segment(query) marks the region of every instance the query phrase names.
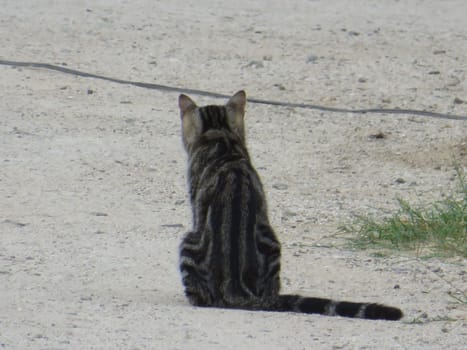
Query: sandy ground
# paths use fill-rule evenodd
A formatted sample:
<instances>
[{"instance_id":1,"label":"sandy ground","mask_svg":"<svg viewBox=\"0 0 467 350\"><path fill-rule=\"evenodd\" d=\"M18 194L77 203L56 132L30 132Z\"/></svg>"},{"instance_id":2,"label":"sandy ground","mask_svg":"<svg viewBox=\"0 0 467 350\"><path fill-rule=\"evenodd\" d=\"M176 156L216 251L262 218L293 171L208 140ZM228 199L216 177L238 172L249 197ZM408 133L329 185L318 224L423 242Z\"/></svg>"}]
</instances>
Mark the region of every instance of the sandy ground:
<instances>
[{"instance_id":1,"label":"sandy ground","mask_svg":"<svg viewBox=\"0 0 467 350\"><path fill-rule=\"evenodd\" d=\"M183 295L177 265L177 248L182 235L191 225L185 178L186 158L181 145L176 93L143 89L37 69L0 67L0 349L462 349L467 341L467 309L452 296L465 299L467 288L466 260L459 259L422 259L402 253L378 259L369 251L352 251L345 248L343 238L335 235L338 227L356 214L382 215L395 208L398 195L418 204L443 198L455 188L453 159L467 168L467 122L414 116L333 114L301 109L249 104L246 119L250 151L267 191L271 219L283 244L283 290L308 295L381 302L401 307L406 315L402 322L367 321L319 316L190 308ZM412 108L467 115L467 1L434 1L223 1L118 1L2 1L0 11L0 59L45 62L119 78L207 90L229 94L244 88L251 97L343 107ZM193 96L200 104L223 101ZM370 137L382 131L384 140Z\"/></svg>"}]
</instances>

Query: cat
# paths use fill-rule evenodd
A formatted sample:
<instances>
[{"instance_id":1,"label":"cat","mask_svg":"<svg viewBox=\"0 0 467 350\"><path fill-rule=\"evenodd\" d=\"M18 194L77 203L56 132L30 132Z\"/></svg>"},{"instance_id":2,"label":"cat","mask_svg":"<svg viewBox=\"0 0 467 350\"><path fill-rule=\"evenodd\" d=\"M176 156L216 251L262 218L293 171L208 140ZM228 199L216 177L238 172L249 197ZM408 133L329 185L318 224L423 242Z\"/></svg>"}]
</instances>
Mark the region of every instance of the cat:
<instances>
[{"instance_id":1,"label":"cat","mask_svg":"<svg viewBox=\"0 0 467 350\"><path fill-rule=\"evenodd\" d=\"M266 200L260 178L251 163L245 140L244 118L246 101L245 91L239 91L230 98L226 105L210 105L199 108L189 96L179 95L179 105L182 124L182 138L184 147L188 155L188 177L189 193L192 209L193 230L185 234L180 247L180 269L186 297L193 306L271 311L309 313L370 319L399 320L404 315L400 309L379 304L338 301L330 299L279 294L280 286L280 244L268 220Z\"/></svg>"}]
</instances>

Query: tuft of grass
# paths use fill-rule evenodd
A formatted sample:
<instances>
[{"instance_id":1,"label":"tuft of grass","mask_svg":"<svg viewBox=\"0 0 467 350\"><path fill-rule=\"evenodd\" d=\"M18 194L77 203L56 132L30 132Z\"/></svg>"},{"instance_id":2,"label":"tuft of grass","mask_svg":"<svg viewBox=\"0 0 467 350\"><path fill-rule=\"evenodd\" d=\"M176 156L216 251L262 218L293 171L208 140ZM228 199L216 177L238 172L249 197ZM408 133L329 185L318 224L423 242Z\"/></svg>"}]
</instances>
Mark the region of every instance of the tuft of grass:
<instances>
[{"instance_id":1,"label":"tuft of grass","mask_svg":"<svg viewBox=\"0 0 467 350\"><path fill-rule=\"evenodd\" d=\"M358 234L350 239L354 246L361 249L373 247L415 251L418 257L423 252L427 251L435 255L467 257L467 186L463 170L459 166L457 169L461 198L457 199L453 196L442 201L423 207L415 207L402 199L398 199L399 210L390 216L380 220L358 215L352 224L341 227L341 231Z\"/></svg>"}]
</instances>

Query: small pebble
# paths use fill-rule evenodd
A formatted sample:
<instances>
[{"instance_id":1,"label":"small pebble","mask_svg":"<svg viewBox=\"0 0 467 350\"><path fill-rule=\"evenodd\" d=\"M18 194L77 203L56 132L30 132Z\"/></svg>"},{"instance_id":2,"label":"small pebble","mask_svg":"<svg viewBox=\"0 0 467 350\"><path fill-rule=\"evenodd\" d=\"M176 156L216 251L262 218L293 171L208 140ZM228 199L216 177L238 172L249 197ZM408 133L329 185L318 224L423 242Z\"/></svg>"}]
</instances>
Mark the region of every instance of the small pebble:
<instances>
[{"instance_id":1,"label":"small pebble","mask_svg":"<svg viewBox=\"0 0 467 350\"><path fill-rule=\"evenodd\" d=\"M273 85L279 89L279 90L284 91L287 89L281 84L275 84Z\"/></svg>"},{"instance_id":2,"label":"small pebble","mask_svg":"<svg viewBox=\"0 0 467 350\"><path fill-rule=\"evenodd\" d=\"M165 224L161 225L162 227L177 228L183 228L183 224Z\"/></svg>"},{"instance_id":3,"label":"small pebble","mask_svg":"<svg viewBox=\"0 0 467 350\"><path fill-rule=\"evenodd\" d=\"M375 134L371 134L369 137L373 139L383 139L387 138L386 134L380 131L381 132L379 132Z\"/></svg>"},{"instance_id":4,"label":"small pebble","mask_svg":"<svg viewBox=\"0 0 467 350\"><path fill-rule=\"evenodd\" d=\"M264 63L263 65L262 61L257 61L256 60L249 62L247 65L247 67L259 68L263 68L264 67Z\"/></svg>"},{"instance_id":5,"label":"small pebble","mask_svg":"<svg viewBox=\"0 0 467 350\"><path fill-rule=\"evenodd\" d=\"M275 189L281 190L285 190L289 188L288 187L286 184L280 183L275 183L277 184L273 184L272 187Z\"/></svg>"},{"instance_id":6,"label":"small pebble","mask_svg":"<svg viewBox=\"0 0 467 350\"><path fill-rule=\"evenodd\" d=\"M309 63L316 63L318 59L318 56L312 54L308 56L306 62Z\"/></svg>"},{"instance_id":7,"label":"small pebble","mask_svg":"<svg viewBox=\"0 0 467 350\"><path fill-rule=\"evenodd\" d=\"M6 219L2 222L4 223L13 225L19 227L24 227L28 225L27 223L24 223L13 220L7 219Z\"/></svg>"},{"instance_id":8,"label":"small pebble","mask_svg":"<svg viewBox=\"0 0 467 350\"><path fill-rule=\"evenodd\" d=\"M459 85L461 81L460 80L458 77L454 76L450 76L447 81L446 86L448 86L450 87Z\"/></svg>"},{"instance_id":9,"label":"small pebble","mask_svg":"<svg viewBox=\"0 0 467 350\"><path fill-rule=\"evenodd\" d=\"M108 214L103 212L92 212L89 214L96 216L108 216Z\"/></svg>"}]
</instances>

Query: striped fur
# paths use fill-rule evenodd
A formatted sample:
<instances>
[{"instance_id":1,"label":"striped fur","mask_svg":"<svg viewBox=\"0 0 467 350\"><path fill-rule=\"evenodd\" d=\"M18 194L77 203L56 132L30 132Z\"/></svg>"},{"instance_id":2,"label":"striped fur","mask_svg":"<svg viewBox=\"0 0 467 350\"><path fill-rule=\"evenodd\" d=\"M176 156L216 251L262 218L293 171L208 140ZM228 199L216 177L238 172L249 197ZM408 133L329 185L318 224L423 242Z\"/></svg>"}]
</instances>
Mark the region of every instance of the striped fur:
<instances>
[{"instance_id":1,"label":"striped fur","mask_svg":"<svg viewBox=\"0 0 467 350\"><path fill-rule=\"evenodd\" d=\"M280 245L268 221L267 210L263 188L258 175L253 167L246 146L243 120L246 98L244 91L239 91L223 106L208 106L199 108L188 96L180 95L179 100L182 122L183 143L189 157L188 174L189 186L193 215L193 231L186 233L180 246L180 267L186 296L192 305L200 306L256 310L313 313L372 319L399 320L403 315L399 309L378 304L347 302L342 302L326 299L279 294L280 286Z\"/></svg>"}]
</instances>

